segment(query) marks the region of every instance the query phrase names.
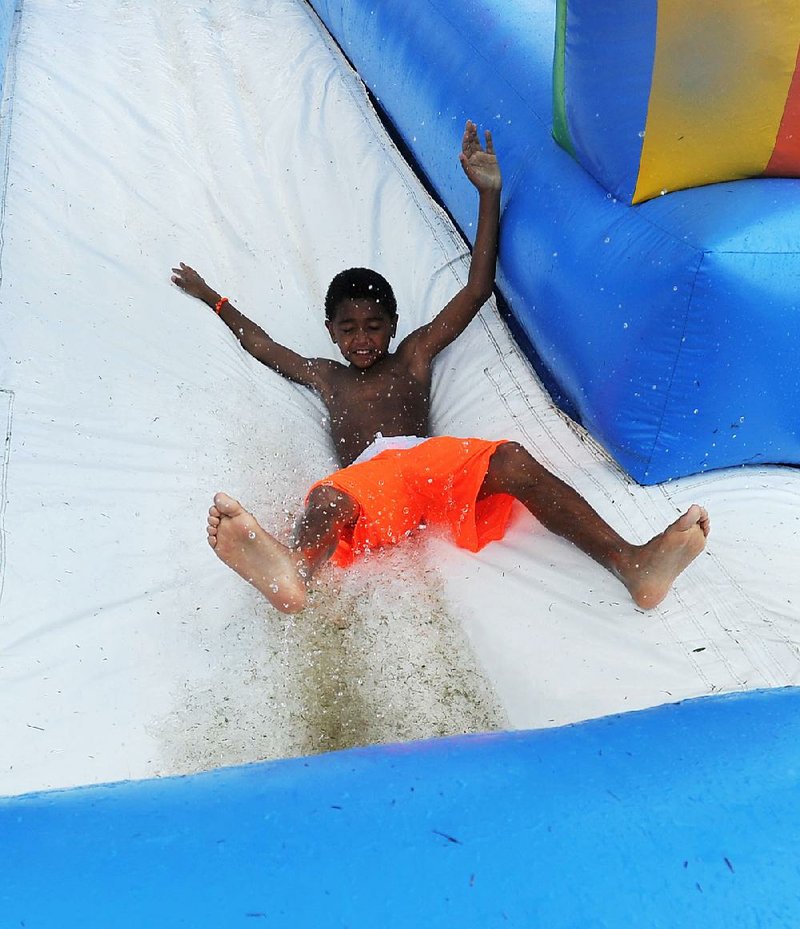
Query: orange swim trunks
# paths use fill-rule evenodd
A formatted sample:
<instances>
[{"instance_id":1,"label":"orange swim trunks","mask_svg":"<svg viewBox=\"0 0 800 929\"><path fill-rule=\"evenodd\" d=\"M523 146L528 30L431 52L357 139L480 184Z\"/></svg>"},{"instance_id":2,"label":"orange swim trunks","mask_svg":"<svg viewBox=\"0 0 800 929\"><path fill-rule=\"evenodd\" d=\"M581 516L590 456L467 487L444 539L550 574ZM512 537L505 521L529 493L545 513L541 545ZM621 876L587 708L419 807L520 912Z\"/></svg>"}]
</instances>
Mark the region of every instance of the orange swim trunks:
<instances>
[{"instance_id":1,"label":"orange swim trunks","mask_svg":"<svg viewBox=\"0 0 800 929\"><path fill-rule=\"evenodd\" d=\"M503 493L477 500L493 452L505 442L435 436L413 447L386 450L363 462L350 465L315 483L309 493L319 486L331 486L353 497L361 507L359 517L351 532L342 538L331 560L341 567L351 564L356 556L369 550L393 544L408 536L422 525L447 526L456 545L471 551L477 551L489 542L501 538L505 532L514 498Z\"/></svg>"}]
</instances>

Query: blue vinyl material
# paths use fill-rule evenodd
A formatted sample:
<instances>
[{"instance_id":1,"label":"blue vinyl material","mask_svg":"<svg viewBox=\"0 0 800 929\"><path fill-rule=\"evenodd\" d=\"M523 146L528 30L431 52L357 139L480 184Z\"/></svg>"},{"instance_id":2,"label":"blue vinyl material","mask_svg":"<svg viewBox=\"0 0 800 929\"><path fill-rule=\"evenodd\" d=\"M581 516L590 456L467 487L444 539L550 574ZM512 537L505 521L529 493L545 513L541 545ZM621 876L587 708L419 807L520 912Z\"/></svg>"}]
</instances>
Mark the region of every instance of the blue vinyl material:
<instances>
[{"instance_id":1,"label":"blue vinyl material","mask_svg":"<svg viewBox=\"0 0 800 929\"><path fill-rule=\"evenodd\" d=\"M800 463L800 367L793 360L800 352L800 180L790 179L749 180L681 191L632 207L620 203L556 144L551 135L555 0L368 0L311 0L314 7L369 86L461 229L472 238L476 211L474 192L462 176L456 155L461 128L468 117L493 130L505 177L498 283L520 328L535 348L535 362L557 386L555 394L638 482L649 484L710 469L753 463ZM614 42L614 22L610 17L598 41ZM640 100L630 102L633 125L638 127Z\"/></svg>"},{"instance_id":2,"label":"blue vinyl material","mask_svg":"<svg viewBox=\"0 0 800 929\"><path fill-rule=\"evenodd\" d=\"M655 49L657 0L638 0L635 4L616 0L591 0L582 3L563 0L567 8L564 72L565 103L575 157L604 188L629 203L636 185L646 122Z\"/></svg>"},{"instance_id":3,"label":"blue vinyl material","mask_svg":"<svg viewBox=\"0 0 800 929\"><path fill-rule=\"evenodd\" d=\"M228 769L193 776L83 788L0 800L0 926L38 929L259 926L325 929L423 926L485 929L510 926L601 929L717 929L800 926L800 690L790 688L699 699L550 730L462 737L364 749Z\"/></svg>"}]
</instances>

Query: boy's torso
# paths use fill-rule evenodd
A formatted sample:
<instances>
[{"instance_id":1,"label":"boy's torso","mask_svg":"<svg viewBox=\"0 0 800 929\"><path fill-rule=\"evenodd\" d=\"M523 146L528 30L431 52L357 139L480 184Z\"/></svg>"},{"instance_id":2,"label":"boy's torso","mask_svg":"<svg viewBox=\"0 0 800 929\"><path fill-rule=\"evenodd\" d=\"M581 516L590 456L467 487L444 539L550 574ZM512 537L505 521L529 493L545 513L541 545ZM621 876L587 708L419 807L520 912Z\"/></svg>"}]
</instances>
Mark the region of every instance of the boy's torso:
<instances>
[{"instance_id":1,"label":"boy's torso","mask_svg":"<svg viewBox=\"0 0 800 929\"><path fill-rule=\"evenodd\" d=\"M431 371L430 366L410 366L398 351L385 357L366 370L361 371L336 363L330 363L319 392L328 410L332 437L340 464L344 466L349 465L375 438L379 432L386 436L399 435L428 436L429 430Z\"/></svg>"}]
</instances>

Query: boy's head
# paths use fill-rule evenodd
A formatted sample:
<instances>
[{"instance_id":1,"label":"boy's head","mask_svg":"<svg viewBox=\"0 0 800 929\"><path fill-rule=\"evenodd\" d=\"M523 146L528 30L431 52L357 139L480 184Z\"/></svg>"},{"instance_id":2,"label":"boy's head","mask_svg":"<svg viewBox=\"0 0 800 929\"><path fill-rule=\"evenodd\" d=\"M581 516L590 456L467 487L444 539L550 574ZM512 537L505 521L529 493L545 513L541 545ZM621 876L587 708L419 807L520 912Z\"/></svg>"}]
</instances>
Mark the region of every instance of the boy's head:
<instances>
[{"instance_id":1,"label":"boy's head","mask_svg":"<svg viewBox=\"0 0 800 929\"><path fill-rule=\"evenodd\" d=\"M325 309L326 321L332 321L335 317L338 306L345 299L365 299L373 301L385 309L388 316L394 319L397 315L397 308L395 296L389 282L379 273L367 268L351 268L338 273L331 281L325 299Z\"/></svg>"},{"instance_id":2,"label":"boy's head","mask_svg":"<svg viewBox=\"0 0 800 929\"><path fill-rule=\"evenodd\" d=\"M390 341L395 334L397 321L396 300L391 287L383 276L372 270L363 268L353 268L341 272L334 277L329 286L325 300L326 326L333 341L339 348L344 358L354 367L365 370L387 354Z\"/></svg>"}]
</instances>

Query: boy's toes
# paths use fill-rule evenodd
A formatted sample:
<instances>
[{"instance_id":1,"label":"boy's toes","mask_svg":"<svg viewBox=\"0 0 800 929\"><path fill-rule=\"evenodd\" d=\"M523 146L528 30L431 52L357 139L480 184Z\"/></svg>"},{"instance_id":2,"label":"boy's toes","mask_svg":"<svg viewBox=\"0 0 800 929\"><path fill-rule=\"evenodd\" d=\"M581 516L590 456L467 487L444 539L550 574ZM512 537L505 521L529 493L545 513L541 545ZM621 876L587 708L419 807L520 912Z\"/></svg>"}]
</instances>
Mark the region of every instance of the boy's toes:
<instances>
[{"instance_id":1,"label":"boy's toes","mask_svg":"<svg viewBox=\"0 0 800 929\"><path fill-rule=\"evenodd\" d=\"M231 518L235 517L244 511L239 502L225 493L220 492L215 495L214 500L214 507L212 508L217 510L219 516L223 516Z\"/></svg>"},{"instance_id":2,"label":"boy's toes","mask_svg":"<svg viewBox=\"0 0 800 929\"><path fill-rule=\"evenodd\" d=\"M218 510L216 506L212 505L209 509L208 513L209 517L213 517L219 519L221 514L219 510Z\"/></svg>"}]
</instances>

